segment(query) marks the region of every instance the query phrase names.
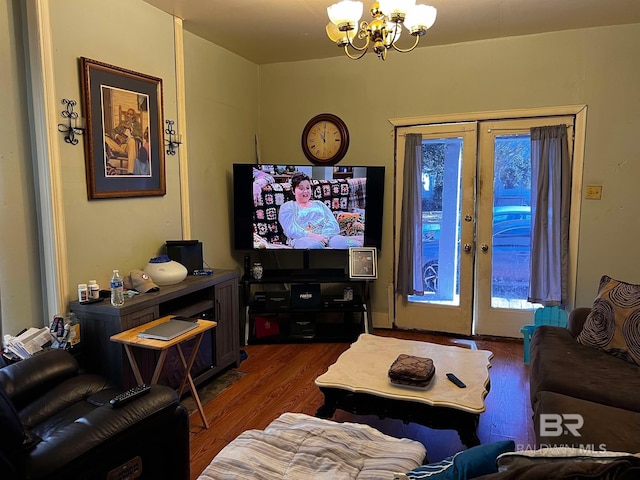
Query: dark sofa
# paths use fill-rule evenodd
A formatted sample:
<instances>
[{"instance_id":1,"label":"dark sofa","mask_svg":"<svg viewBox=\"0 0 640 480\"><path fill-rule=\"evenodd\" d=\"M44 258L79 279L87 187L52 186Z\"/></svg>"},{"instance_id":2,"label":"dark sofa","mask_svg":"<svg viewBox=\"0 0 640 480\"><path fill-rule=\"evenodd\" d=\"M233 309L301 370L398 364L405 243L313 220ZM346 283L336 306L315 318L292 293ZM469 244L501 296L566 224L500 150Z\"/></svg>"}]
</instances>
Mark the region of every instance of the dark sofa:
<instances>
[{"instance_id":1,"label":"dark sofa","mask_svg":"<svg viewBox=\"0 0 640 480\"><path fill-rule=\"evenodd\" d=\"M5 479L67 479L156 478L188 479L190 474L188 411L179 402L176 392L169 387L156 385L146 394L117 408L112 408L108 401L120 392L100 376L80 373L79 364L72 355L63 350L51 350L0 369L0 478Z\"/></svg>"},{"instance_id":2,"label":"dark sofa","mask_svg":"<svg viewBox=\"0 0 640 480\"><path fill-rule=\"evenodd\" d=\"M598 450L621 451L633 453L640 452L640 366L615 357L595 348L577 343L576 338L582 330L591 308L576 308L569 316L567 328L544 326L538 327L533 334L530 347L530 393L534 416L534 427L538 446L571 446ZM573 426L580 436L575 436L571 431Z\"/></svg>"}]
</instances>

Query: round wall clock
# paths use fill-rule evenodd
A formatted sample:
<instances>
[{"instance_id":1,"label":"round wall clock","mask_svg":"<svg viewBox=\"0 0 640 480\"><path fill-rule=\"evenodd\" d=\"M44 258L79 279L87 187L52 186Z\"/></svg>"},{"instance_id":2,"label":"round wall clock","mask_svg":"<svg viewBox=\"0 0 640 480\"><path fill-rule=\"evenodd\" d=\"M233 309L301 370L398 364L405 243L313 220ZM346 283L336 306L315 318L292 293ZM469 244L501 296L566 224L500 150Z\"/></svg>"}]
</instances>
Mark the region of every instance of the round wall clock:
<instances>
[{"instance_id":1,"label":"round wall clock","mask_svg":"<svg viewBox=\"0 0 640 480\"><path fill-rule=\"evenodd\" d=\"M303 130L301 140L302 150L309 161L317 165L333 165L340 161L345 155L349 146L349 134L345 123L338 117L332 114L324 113L316 116L309 120Z\"/></svg>"}]
</instances>

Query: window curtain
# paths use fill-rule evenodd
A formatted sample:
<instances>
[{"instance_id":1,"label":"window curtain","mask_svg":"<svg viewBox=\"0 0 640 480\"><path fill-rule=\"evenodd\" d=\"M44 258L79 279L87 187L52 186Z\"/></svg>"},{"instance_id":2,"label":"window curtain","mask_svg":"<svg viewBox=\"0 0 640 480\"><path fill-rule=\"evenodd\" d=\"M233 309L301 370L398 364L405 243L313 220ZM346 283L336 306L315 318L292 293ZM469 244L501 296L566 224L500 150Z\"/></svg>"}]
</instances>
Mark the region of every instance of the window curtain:
<instances>
[{"instance_id":1,"label":"window curtain","mask_svg":"<svg viewBox=\"0 0 640 480\"><path fill-rule=\"evenodd\" d=\"M568 275L568 247L571 179L571 163L568 152L567 125L558 125L531 128L531 206L534 213L531 234L531 272L528 301L546 306L566 305L568 293L567 279Z\"/></svg>"},{"instance_id":2,"label":"window curtain","mask_svg":"<svg viewBox=\"0 0 640 480\"><path fill-rule=\"evenodd\" d=\"M422 272L422 251L421 247L422 213L421 183L422 163L422 134L407 134L405 140L403 186L399 239L399 254L396 287L396 293L403 296L424 294L424 284Z\"/></svg>"}]
</instances>

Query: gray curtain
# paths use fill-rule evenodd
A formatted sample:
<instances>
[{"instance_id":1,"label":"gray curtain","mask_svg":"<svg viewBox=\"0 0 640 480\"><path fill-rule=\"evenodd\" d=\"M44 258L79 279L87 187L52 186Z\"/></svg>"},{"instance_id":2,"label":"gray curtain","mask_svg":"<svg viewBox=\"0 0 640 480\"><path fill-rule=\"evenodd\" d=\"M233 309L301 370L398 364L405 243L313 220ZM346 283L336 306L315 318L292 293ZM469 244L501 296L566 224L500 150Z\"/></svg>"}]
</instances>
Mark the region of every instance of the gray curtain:
<instances>
[{"instance_id":1,"label":"gray curtain","mask_svg":"<svg viewBox=\"0 0 640 480\"><path fill-rule=\"evenodd\" d=\"M534 214L531 235L531 276L528 301L546 306L566 305L567 299L569 216L570 211L571 165L568 150L567 128L565 124L555 126L537 127L531 128L531 207Z\"/></svg>"},{"instance_id":2,"label":"gray curtain","mask_svg":"<svg viewBox=\"0 0 640 480\"><path fill-rule=\"evenodd\" d=\"M422 201L421 197L422 185L422 134L407 134L405 141L403 187L400 224L399 243L399 254L396 287L396 293L403 296L424 294L424 284L421 265L422 265L421 233L422 229Z\"/></svg>"}]
</instances>

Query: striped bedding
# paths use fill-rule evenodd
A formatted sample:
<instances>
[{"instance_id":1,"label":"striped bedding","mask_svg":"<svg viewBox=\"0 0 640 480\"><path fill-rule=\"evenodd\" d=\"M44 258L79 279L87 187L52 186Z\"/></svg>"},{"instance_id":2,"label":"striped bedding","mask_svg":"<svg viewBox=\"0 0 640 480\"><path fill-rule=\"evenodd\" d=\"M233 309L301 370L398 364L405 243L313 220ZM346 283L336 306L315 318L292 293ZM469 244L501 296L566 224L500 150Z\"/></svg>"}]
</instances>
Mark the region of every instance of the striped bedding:
<instances>
[{"instance_id":1,"label":"striped bedding","mask_svg":"<svg viewBox=\"0 0 640 480\"><path fill-rule=\"evenodd\" d=\"M318 479L335 480L349 479L366 480L392 480L395 472L406 472L422 464L426 454L424 446L413 440L390 437L366 425L351 423L338 423L301 414L285 413L271 423L263 430L250 430L243 433L221 450L208 467L203 471L197 480L221 480L230 479L273 480L277 479L302 480Z\"/></svg>"}]
</instances>

